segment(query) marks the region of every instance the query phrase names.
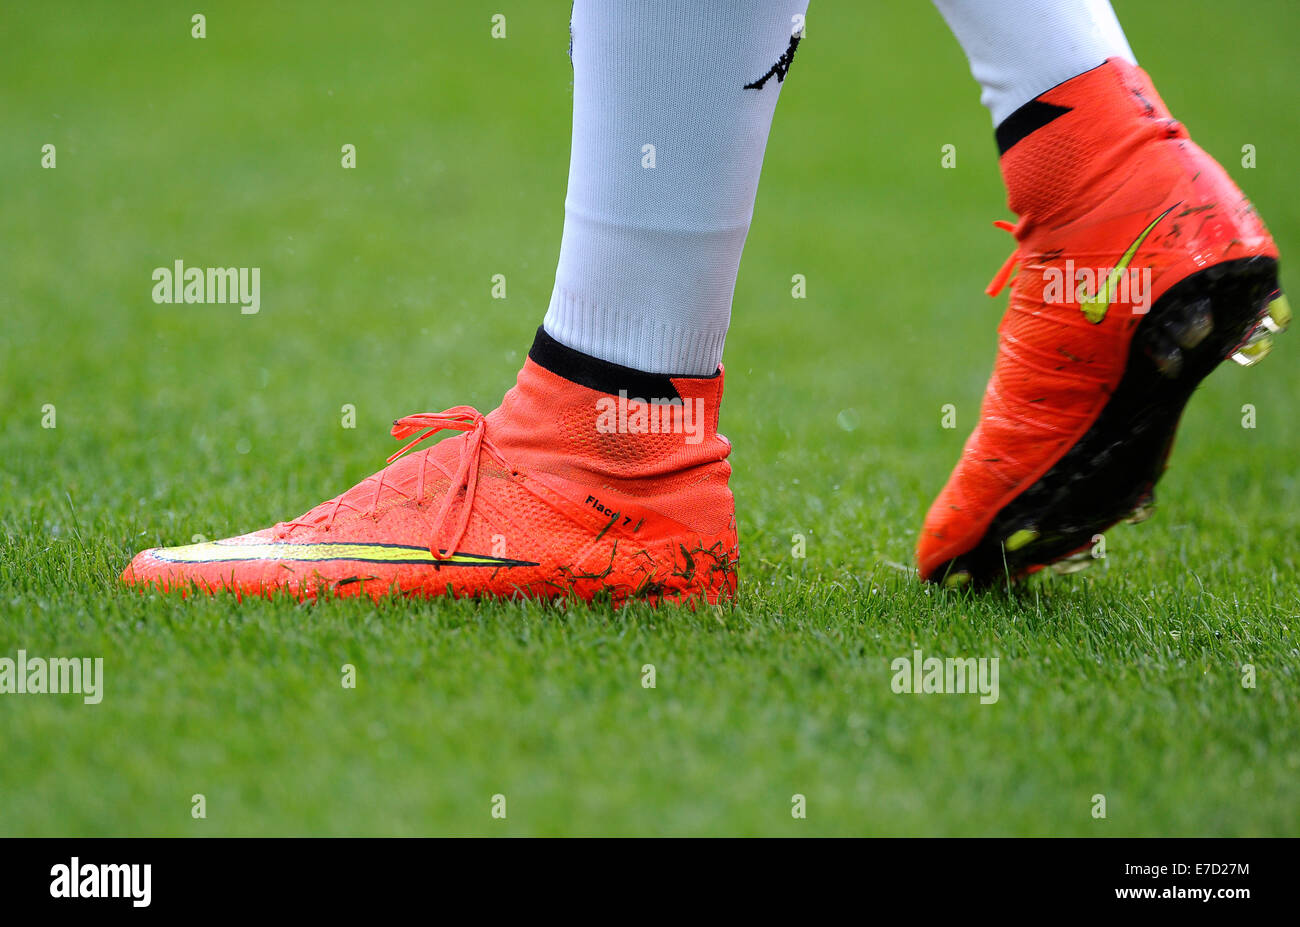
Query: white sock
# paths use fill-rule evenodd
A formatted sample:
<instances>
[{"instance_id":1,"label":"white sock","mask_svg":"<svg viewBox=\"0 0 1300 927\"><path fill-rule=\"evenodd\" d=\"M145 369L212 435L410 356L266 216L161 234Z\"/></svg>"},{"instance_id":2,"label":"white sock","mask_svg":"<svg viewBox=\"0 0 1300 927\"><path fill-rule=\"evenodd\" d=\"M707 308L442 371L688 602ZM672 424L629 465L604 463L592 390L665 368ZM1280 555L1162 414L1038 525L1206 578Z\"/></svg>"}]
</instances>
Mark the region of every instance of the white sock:
<instances>
[{"instance_id":1,"label":"white sock","mask_svg":"<svg viewBox=\"0 0 1300 927\"><path fill-rule=\"evenodd\" d=\"M544 322L545 331L564 345L608 361L651 373L712 376L721 359L741 253L750 224L767 136L788 62L793 30L803 22L807 0L673 0L650 3L624 0L577 0L573 6L571 54L574 73L573 132L564 229L554 291ZM745 89L776 68L760 88Z\"/></svg>"},{"instance_id":2,"label":"white sock","mask_svg":"<svg viewBox=\"0 0 1300 927\"><path fill-rule=\"evenodd\" d=\"M967 55L973 75L982 87L981 102L991 110L995 127L1000 124L1018 108L1053 87L1103 63L1109 57L1119 57L1137 63L1109 0L934 0Z\"/></svg>"}]
</instances>

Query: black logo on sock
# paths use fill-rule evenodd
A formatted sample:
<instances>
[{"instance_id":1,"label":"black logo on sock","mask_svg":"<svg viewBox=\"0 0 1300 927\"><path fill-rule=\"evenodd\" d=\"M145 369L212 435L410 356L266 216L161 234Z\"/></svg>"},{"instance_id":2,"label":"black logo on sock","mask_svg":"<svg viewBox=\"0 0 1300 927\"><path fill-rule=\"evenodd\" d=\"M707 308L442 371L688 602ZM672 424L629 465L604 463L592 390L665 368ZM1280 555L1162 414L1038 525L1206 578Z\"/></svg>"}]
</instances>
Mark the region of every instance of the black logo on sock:
<instances>
[{"instance_id":1,"label":"black logo on sock","mask_svg":"<svg viewBox=\"0 0 1300 927\"><path fill-rule=\"evenodd\" d=\"M778 83L782 83L790 68L802 35L794 34L791 38L787 49L767 73L755 81L745 85L743 89L761 90L770 78L776 76Z\"/></svg>"}]
</instances>

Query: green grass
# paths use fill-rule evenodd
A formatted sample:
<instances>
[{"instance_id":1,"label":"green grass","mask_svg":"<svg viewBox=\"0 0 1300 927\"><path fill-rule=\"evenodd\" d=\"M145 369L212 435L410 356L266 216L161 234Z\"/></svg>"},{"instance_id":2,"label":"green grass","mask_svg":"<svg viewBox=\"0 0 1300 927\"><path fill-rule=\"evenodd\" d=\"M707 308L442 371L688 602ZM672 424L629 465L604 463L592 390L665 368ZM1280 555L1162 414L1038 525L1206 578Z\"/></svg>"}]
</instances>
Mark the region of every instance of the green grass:
<instances>
[{"instance_id":1,"label":"green grass","mask_svg":"<svg viewBox=\"0 0 1300 927\"><path fill-rule=\"evenodd\" d=\"M7 5L2 9L0 291L0 655L103 656L107 682L99 706L68 696L0 695L0 834L1295 834L1300 816L1300 607L1295 336L1258 369L1218 371L1190 406L1154 520L1110 532L1104 567L974 598L922 588L907 569L920 520L975 420L1003 303L980 294L1012 243L988 223L1006 215L987 116L958 47L928 3L813 4L808 39L784 88L736 297L722 428L732 440L743 557L740 600L721 612L517 604L191 601L125 592L116 575L138 548L242 532L297 514L376 469L393 448L385 427L396 415L466 402L490 409L513 377L548 300L562 220L571 80L560 4L335 6L207 2L208 39L189 38L189 13L165 4ZM1300 248L1293 176L1300 137L1289 58L1300 30L1300 8L1288 0L1253 4L1249 16L1207 1L1117 4L1133 45L1171 107L1256 199L1285 253ZM189 264L261 266L263 310L153 304L150 271L179 257ZM889 661L917 648L932 656L999 656L1001 700L893 694ZM508 15L508 40L489 39L490 14ZM507 274L509 299L490 299L492 274ZM790 300L791 274L807 275L808 299ZM341 144L357 145L358 169L339 168ZM957 145L958 168L940 169L941 145ZM39 168L44 143L57 145L57 169ZM939 427L944 403L957 406L958 429ZM807 796L807 820L790 817L792 794ZM507 795L507 820L488 815L495 793ZM340 428L342 404L356 405L357 429ZM1256 145L1258 167L1240 168L1241 145ZM357 666L357 689L340 686L342 664ZM193 794L207 796L207 819L190 817ZM793 534L807 536L807 558L791 557ZM1107 796L1107 819L1091 817L1095 793ZM56 406L57 428L41 428L43 405ZM645 663L657 667L657 688L640 686ZM1241 686L1242 665L1257 667L1257 688ZM1249 402L1258 427L1240 427Z\"/></svg>"}]
</instances>

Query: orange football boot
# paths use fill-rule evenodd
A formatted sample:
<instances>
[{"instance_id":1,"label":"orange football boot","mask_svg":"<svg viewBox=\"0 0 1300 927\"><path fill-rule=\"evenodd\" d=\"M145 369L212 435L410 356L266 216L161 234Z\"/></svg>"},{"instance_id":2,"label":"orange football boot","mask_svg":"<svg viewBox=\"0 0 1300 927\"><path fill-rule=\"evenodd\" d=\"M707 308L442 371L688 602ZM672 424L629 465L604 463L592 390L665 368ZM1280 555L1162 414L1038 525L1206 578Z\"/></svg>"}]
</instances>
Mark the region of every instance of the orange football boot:
<instances>
[{"instance_id":1,"label":"orange football boot","mask_svg":"<svg viewBox=\"0 0 1300 927\"><path fill-rule=\"evenodd\" d=\"M735 595L738 549L727 440L716 432L723 381L721 369L711 378L650 375L592 358L559 344L540 329L526 363L499 408L485 416L469 406L404 417L393 424L393 437L412 440L389 460L391 465L297 519L226 540L142 551L123 572L124 582L170 590L229 590L241 595L397 594L550 598L571 595L588 600L603 593L618 603L628 599L718 601ZM443 428L461 433L428 448L405 453Z\"/></svg>"},{"instance_id":2,"label":"orange football boot","mask_svg":"<svg viewBox=\"0 0 1300 927\"><path fill-rule=\"evenodd\" d=\"M1172 118L1144 71L1120 59L1111 60L1037 97L1006 120L997 133L1009 206L1020 220L1011 227L1018 245L987 291L994 296L1019 267L1000 329L999 350L978 421L949 480L929 510L917 548L921 578L959 587L1015 579L1063 558L1062 573L1087 564L1094 537L1125 516L1137 521L1149 514L1183 408L1197 384L1228 356L1249 365L1269 351L1269 333L1285 328L1291 313L1277 286L1277 249L1253 207L1218 164L1190 140L1183 126Z\"/></svg>"}]
</instances>

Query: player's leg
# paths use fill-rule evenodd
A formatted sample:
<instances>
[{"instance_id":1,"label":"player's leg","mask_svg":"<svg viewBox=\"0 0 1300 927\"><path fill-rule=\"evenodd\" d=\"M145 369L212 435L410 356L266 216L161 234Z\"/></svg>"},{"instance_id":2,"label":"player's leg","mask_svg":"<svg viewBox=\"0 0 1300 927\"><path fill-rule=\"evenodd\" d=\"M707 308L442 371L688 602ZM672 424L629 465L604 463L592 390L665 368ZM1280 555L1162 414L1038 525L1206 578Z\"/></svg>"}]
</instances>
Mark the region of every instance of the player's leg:
<instances>
[{"instance_id":1,"label":"player's leg","mask_svg":"<svg viewBox=\"0 0 1300 927\"><path fill-rule=\"evenodd\" d=\"M937 6L968 58L971 72L981 89L981 102L989 109L995 126L1001 126L1014 112L1043 93L1114 58L1136 65L1136 59L1109 0L934 0Z\"/></svg>"},{"instance_id":2,"label":"player's leg","mask_svg":"<svg viewBox=\"0 0 1300 927\"><path fill-rule=\"evenodd\" d=\"M763 157L774 109L801 30L806 2L634 3L578 2L573 9L574 119L564 230L554 290L545 319L545 332L571 348L634 369L663 374L712 375L720 364L740 257L751 220Z\"/></svg>"},{"instance_id":3,"label":"player's leg","mask_svg":"<svg viewBox=\"0 0 1300 927\"><path fill-rule=\"evenodd\" d=\"M571 49L574 74L573 142L563 241L553 299L523 369L499 408L485 416L466 406L399 419L392 434L415 444L445 428L463 433L407 455L341 495L286 523L224 541L144 551L132 561L123 579L141 585L310 596L325 590L345 594L563 595L661 598L725 597L733 593L738 550L726 439L716 433L722 386L720 361L740 255L749 224L772 113L799 36L805 2L579 0L573 7Z\"/></svg>"},{"instance_id":4,"label":"player's leg","mask_svg":"<svg viewBox=\"0 0 1300 927\"><path fill-rule=\"evenodd\" d=\"M979 420L955 470L926 518L917 552L923 578L959 585L1015 578L1067 557L1066 569L1085 563L1093 536L1127 515L1139 519L1149 511L1182 409L1199 381L1227 357L1251 364L1269 349L1268 333L1285 328L1291 314L1277 288L1276 248L1253 208L1219 165L1190 140L1138 66L1107 0L935 0L965 50L994 119L996 141L1015 225L1016 250L988 290L994 295L1016 270L996 362Z\"/></svg>"}]
</instances>

